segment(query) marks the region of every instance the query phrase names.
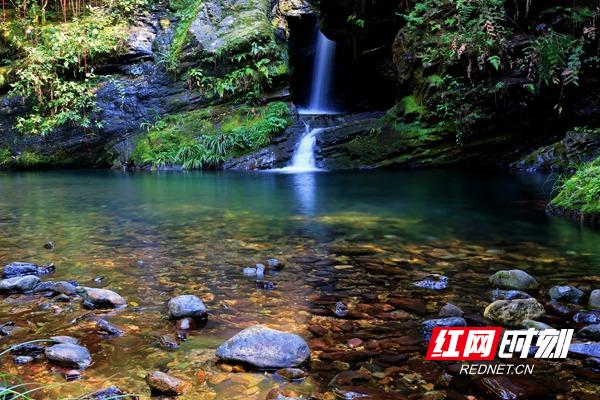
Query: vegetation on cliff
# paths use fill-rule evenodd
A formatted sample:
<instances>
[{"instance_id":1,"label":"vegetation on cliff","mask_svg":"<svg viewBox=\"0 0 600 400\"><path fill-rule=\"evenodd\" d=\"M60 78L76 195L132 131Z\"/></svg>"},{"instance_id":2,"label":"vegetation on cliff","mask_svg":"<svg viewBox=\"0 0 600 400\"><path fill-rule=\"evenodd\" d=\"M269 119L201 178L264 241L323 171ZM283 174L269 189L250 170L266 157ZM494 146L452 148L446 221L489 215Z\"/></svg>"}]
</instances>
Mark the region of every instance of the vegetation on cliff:
<instances>
[{"instance_id":1,"label":"vegetation on cliff","mask_svg":"<svg viewBox=\"0 0 600 400\"><path fill-rule=\"evenodd\" d=\"M139 140L132 156L133 161L140 166L149 166L156 168L179 166L185 169L195 169L215 167L230 157L241 155L268 145L272 137L282 132L291 122L291 114L288 104L274 101L266 106L254 107L246 105L232 108L225 106L217 106L170 116L160 120L148 128L148 133Z\"/></svg>"},{"instance_id":2,"label":"vegetation on cliff","mask_svg":"<svg viewBox=\"0 0 600 400\"><path fill-rule=\"evenodd\" d=\"M575 174L568 178L561 179L558 185L559 190L557 196L550 202L550 210L554 209L561 213L567 213L576 216L586 218L592 217L600 215L600 157L598 159L588 164L582 166Z\"/></svg>"}]
</instances>

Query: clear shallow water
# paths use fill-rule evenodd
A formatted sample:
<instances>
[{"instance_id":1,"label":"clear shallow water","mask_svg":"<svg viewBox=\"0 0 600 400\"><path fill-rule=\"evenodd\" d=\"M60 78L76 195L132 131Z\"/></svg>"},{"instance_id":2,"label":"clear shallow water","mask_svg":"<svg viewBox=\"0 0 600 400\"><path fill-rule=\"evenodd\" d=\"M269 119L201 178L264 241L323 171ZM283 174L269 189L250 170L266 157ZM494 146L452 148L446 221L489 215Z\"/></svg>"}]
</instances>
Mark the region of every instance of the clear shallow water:
<instances>
[{"instance_id":1,"label":"clear shallow water","mask_svg":"<svg viewBox=\"0 0 600 400\"><path fill-rule=\"evenodd\" d=\"M95 332L94 323L87 319L72 325L71 320L86 313L76 301L65 305L35 296L1 296L0 321L12 320L23 328L10 338L0 338L0 346L60 334L76 336L90 349L95 363L85 371L83 381L69 383L56 389L62 398L114 383L135 393L148 394L142 377L159 368L196 383L186 398L263 399L270 388L284 384L267 374L230 374L214 363L213 350L224 340L246 326L261 323L313 337L308 328L322 325L337 331L330 310L337 300L365 308L365 304L390 303L388 299L417 299L425 306L427 318L434 318L440 306L449 300L474 314L481 314L489 300L486 278L498 269L523 267L540 281L542 294L555 283L600 287L600 232L544 215L544 206L553 183L544 176L430 170L422 171L283 174L269 173L125 173L109 171L76 171L33 173L0 172L0 265L16 260L56 264L57 272L49 279L74 279L83 285L111 288L126 297L129 307L107 318L127 331L125 338L101 339ZM194 333L175 352L160 348L157 336L174 333L174 325L164 318L168 298L183 293L199 294L212 312L207 327ZM373 316L377 321L365 328L360 319L352 333L332 334L325 348L339 348L351 335L367 338L398 331L403 335L418 335L416 328L424 316L402 314L397 307L392 313ZM287 262L284 271L268 278L279 285L273 292L257 289L253 280L242 277L241 268L274 257ZM8 358L2 359L2 371L15 374L30 382L64 382L59 370L44 362L18 367ZM334 372L315 363L308 381L284 385L300 393L313 394L324 391ZM431 271L449 276L451 287L443 293L414 290L409 283ZM202 386L195 376L200 369L208 371L212 379ZM57 244L52 252L41 246L49 239ZM92 282L94 277L104 277L101 284ZM56 392L39 398L57 398Z\"/></svg>"}]
</instances>

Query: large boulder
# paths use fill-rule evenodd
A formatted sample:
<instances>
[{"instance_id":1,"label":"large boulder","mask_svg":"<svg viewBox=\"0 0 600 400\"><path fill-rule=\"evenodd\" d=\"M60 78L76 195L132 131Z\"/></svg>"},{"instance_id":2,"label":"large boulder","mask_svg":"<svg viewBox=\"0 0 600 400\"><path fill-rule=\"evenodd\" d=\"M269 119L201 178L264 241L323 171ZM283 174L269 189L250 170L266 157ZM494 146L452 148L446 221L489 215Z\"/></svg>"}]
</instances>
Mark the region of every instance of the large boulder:
<instances>
[{"instance_id":1,"label":"large boulder","mask_svg":"<svg viewBox=\"0 0 600 400\"><path fill-rule=\"evenodd\" d=\"M34 275L38 276L48 274L54 272L55 266L51 264L47 266L43 266L31 263L23 262L12 262L12 263L5 265L3 269L3 278L10 278L19 276Z\"/></svg>"},{"instance_id":2,"label":"large boulder","mask_svg":"<svg viewBox=\"0 0 600 400\"><path fill-rule=\"evenodd\" d=\"M153 392L158 394L176 396L184 394L191 386L190 382L178 378L169 374L158 371L153 372L148 374L145 379L147 383Z\"/></svg>"},{"instance_id":3,"label":"large boulder","mask_svg":"<svg viewBox=\"0 0 600 400\"><path fill-rule=\"evenodd\" d=\"M224 343L217 349L216 354L218 357L227 361L241 362L250 364L260 368L289 368L298 366L302 364L309 358L310 354L309 346L303 338L295 334L274 330L261 325L256 325L240 332Z\"/></svg>"},{"instance_id":4,"label":"large boulder","mask_svg":"<svg viewBox=\"0 0 600 400\"><path fill-rule=\"evenodd\" d=\"M40 282L40 280L37 276L29 275L24 276L19 276L2 280L0 280L0 292L14 292L19 293L32 291Z\"/></svg>"},{"instance_id":5,"label":"large boulder","mask_svg":"<svg viewBox=\"0 0 600 400\"><path fill-rule=\"evenodd\" d=\"M107 289L103 289L84 287L77 287L77 293L81 295L84 299L84 304L89 308L113 308L123 306L127 304L124 298L115 292Z\"/></svg>"},{"instance_id":6,"label":"large boulder","mask_svg":"<svg viewBox=\"0 0 600 400\"><path fill-rule=\"evenodd\" d=\"M517 269L511 270L503 270L497 272L488 279L491 286L497 288L523 290L532 289L536 289L539 285L537 281L530 275L524 271Z\"/></svg>"},{"instance_id":7,"label":"large boulder","mask_svg":"<svg viewBox=\"0 0 600 400\"><path fill-rule=\"evenodd\" d=\"M64 344L58 344L45 348L45 354L48 360L55 364L66 367L72 368L85 369L91 364L92 360L90 353L85 347L74 344L62 343Z\"/></svg>"},{"instance_id":8,"label":"large boulder","mask_svg":"<svg viewBox=\"0 0 600 400\"><path fill-rule=\"evenodd\" d=\"M553 286L549 291L549 295L552 300L561 302L572 303L579 303L584 299L585 293L579 289L575 287L571 286Z\"/></svg>"},{"instance_id":9,"label":"large boulder","mask_svg":"<svg viewBox=\"0 0 600 400\"><path fill-rule=\"evenodd\" d=\"M544 307L534 298L528 299L498 300L488 305L484 312L484 317L489 320L502 325L513 326L521 325L524 320L536 320L544 314Z\"/></svg>"},{"instance_id":10,"label":"large boulder","mask_svg":"<svg viewBox=\"0 0 600 400\"><path fill-rule=\"evenodd\" d=\"M206 306L204 304L201 299L193 295L180 295L170 300L168 304L169 314L171 317L176 319L188 317L198 319L206 318L207 312Z\"/></svg>"}]
</instances>

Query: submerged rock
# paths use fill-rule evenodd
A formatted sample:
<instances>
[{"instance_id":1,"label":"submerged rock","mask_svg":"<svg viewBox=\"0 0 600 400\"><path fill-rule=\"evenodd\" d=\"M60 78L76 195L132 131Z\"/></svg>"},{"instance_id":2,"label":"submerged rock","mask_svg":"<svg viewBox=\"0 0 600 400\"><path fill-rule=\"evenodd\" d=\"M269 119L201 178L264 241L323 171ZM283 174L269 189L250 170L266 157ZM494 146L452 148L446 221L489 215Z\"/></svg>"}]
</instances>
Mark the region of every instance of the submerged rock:
<instances>
[{"instance_id":1,"label":"submerged rock","mask_svg":"<svg viewBox=\"0 0 600 400\"><path fill-rule=\"evenodd\" d=\"M466 322L464 318L456 317L450 317L448 318L444 318L432 319L423 321L422 325L423 333L425 340L430 340L432 332L435 327L458 327L467 326Z\"/></svg>"},{"instance_id":2,"label":"submerged rock","mask_svg":"<svg viewBox=\"0 0 600 400\"><path fill-rule=\"evenodd\" d=\"M600 309L600 289L597 289L592 291L590 295L588 304L590 308L595 309Z\"/></svg>"},{"instance_id":3,"label":"submerged rock","mask_svg":"<svg viewBox=\"0 0 600 400\"><path fill-rule=\"evenodd\" d=\"M84 305L88 308L113 308L123 306L127 304L124 298L115 292L107 289L103 289L84 287L77 287L77 293L81 295L84 299Z\"/></svg>"},{"instance_id":4,"label":"submerged rock","mask_svg":"<svg viewBox=\"0 0 600 400\"><path fill-rule=\"evenodd\" d=\"M282 270L284 267L284 263L277 259L271 259L267 260L267 265L270 271L271 270L279 271Z\"/></svg>"},{"instance_id":5,"label":"submerged rock","mask_svg":"<svg viewBox=\"0 0 600 400\"><path fill-rule=\"evenodd\" d=\"M271 329L261 325L257 325L243 330L221 345L216 351L216 355L223 360L247 363L260 368L287 368L296 367L306 361L310 355L310 351L308 345L304 339L298 335Z\"/></svg>"},{"instance_id":6,"label":"submerged rock","mask_svg":"<svg viewBox=\"0 0 600 400\"><path fill-rule=\"evenodd\" d=\"M184 394L191 386L190 382L178 378L169 374L158 371L155 371L146 375L145 380L153 392L165 395L172 395L176 396Z\"/></svg>"},{"instance_id":7,"label":"submerged rock","mask_svg":"<svg viewBox=\"0 0 600 400\"><path fill-rule=\"evenodd\" d=\"M285 379L289 381L293 381L305 379L307 376L308 378L308 373L305 371L301 369L295 368L284 368L276 371L275 373Z\"/></svg>"},{"instance_id":8,"label":"submerged rock","mask_svg":"<svg viewBox=\"0 0 600 400\"><path fill-rule=\"evenodd\" d=\"M440 309L439 316L442 317L461 317L464 315L464 311L455 305L450 303L448 303Z\"/></svg>"},{"instance_id":9,"label":"submerged rock","mask_svg":"<svg viewBox=\"0 0 600 400\"><path fill-rule=\"evenodd\" d=\"M581 303L586 293L575 287L571 286L553 286L549 291L549 295L552 300L561 302L574 303Z\"/></svg>"},{"instance_id":10,"label":"submerged rock","mask_svg":"<svg viewBox=\"0 0 600 400\"><path fill-rule=\"evenodd\" d=\"M435 290L442 290L448 288L448 278L444 276L437 274L433 274L426 277L419 281L413 282L413 285L421 288Z\"/></svg>"},{"instance_id":11,"label":"submerged rock","mask_svg":"<svg viewBox=\"0 0 600 400\"><path fill-rule=\"evenodd\" d=\"M51 241L47 241L49 242L44 243L43 248L47 249L48 250L53 250L55 248L55 244Z\"/></svg>"},{"instance_id":12,"label":"submerged rock","mask_svg":"<svg viewBox=\"0 0 600 400\"><path fill-rule=\"evenodd\" d=\"M32 291L40 282L40 280L37 276L29 275L24 276L19 276L6 279L0 281L0 292L14 292L19 293Z\"/></svg>"},{"instance_id":13,"label":"submerged rock","mask_svg":"<svg viewBox=\"0 0 600 400\"><path fill-rule=\"evenodd\" d=\"M484 312L484 317L489 320L503 325L516 326L520 325L525 319L534 320L542 316L545 311L543 306L536 300L532 298L530 299L502 300L496 301L487 306Z\"/></svg>"},{"instance_id":14,"label":"submerged rock","mask_svg":"<svg viewBox=\"0 0 600 400\"><path fill-rule=\"evenodd\" d=\"M530 275L524 271L518 269L504 270L497 272L488 279L491 286L499 288L508 289L524 290L531 289L536 289L539 285L537 281Z\"/></svg>"},{"instance_id":15,"label":"submerged rock","mask_svg":"<svg viewBox=\"0 0 600 400\"><path fill-rule=\"evenodd\" d=\"M256 286L258 289L269 290L273 290L277 288L277 284L271 281L261 280L257 280L256 282Z\"/></svg>"},{"instance_id":16,"label":"submerged rock","mask_svg":"<svg viewBox=\"0 0 600 400\"><path fill-rule=\"evenodd\" d=\"M63 336L54 336L50 337L50 339L57 343L68 344L79 344L79 339L70 336L66 336L62 335Z\"/></svg>"},{"instance_id":17,"label":"submerged rock","mask_svg":"<svg viewBox=\"0 0 600 400\"><path fill-rule=\"evenodd\" d=\"M32 362L34 359L34 357L32 356L15 356L13 359L14 363L17 365L23 365Z\"/></svg>"},{"instance_id":18,"label":"submerged rock","mask_svg":"<svg viewBox=\"0 0 600 400\"><path fill-rule=\"evenodd\" d=\"M492 301L500 300L504 300L523 299L531 298L531 296L525 292L518 290L506 290L496 289L491 292L491 296Z\"/></svg>"},{"instance_id":19,"label":"submerged rock","mask_svg":"<svg viewBox=\"0 0 600 400\"><path fill-rule=\"evenodd\" d=\"M572 343L569 347L569 353L579 356L588 357L600 357L600 342L588 342L584 343Z\"/></svg>"},{"instance_id":20,"label":"submerged rock","mask_svg":"<svg viewBox=\"0 0 600 400\"><path fill-rule=\"evenodd\" d=\"M122 336L124 335L124 331L116 326L107 321L103 319L99 319L97 322L96 327L98 333L102 335L109 336Z\"/></svg>"},{"instance_id":21,"label":"submerged rock","mask_svg":"<svg viewBox=\"0 0 600 400\"><path fill-rule=\"evenodd\" d=\"M35 287L34 292L51 292L55 294L63 294L69 296L75 295L77 292L77 287L71 283L66 281L46 281L40 283Z\"/></svg>"},{"instance_id":22,"label":"submerged rock","mask_svg":"<svg viewBox=\"0 0 600 400\"><path fill-rule=\"evenodd\" d=\"M177 339L174 335L168 334L170 335L161 335L159 338L159 342L162 348L163 348L167 350L173 350L178 348L179 347L179 343Z\"/></svg>"},{"instance_id":23,"label":"submerged rock","mask_svg":"<svg viewBox=\"0 0 600 400\"><path fill-rule=\"evenodd\" d=\"M247 267L243 269L243 274L246 276L252 277L254 276L259 277L259 278L264 276L264 274L266 267L262 264L256 264L256 266L254 267Z\"/></svg>"},{"instance_id":24,"label":"submerged rock","mask_svg":"<svg viewBox=\"0 0 600 400\"><path fill-rule=\"evenodd\" d=\"M577 336L588 340L600 341L600 324L592 324L594 325L589 325L583 328L577 332Z\"/></svg>"},{"instance_id":25,"label":"submerged rock","mask_svg":"<svg viewBox=\"0 0 600 400\"><path fill-rule=\"evenodd\" d=\"M524 328L528 329L532 328L538 330L553 329L552 327L542 322L528 319L526 319L521 322L521 326Z\"/></svg>"},{"instance_id":26,"label":"submerged rock","mask_svg":"<svg viewBox=\"0 0 600 400\"><path fill-rule=\"evenodd\" d=\"M343 302L339 301L335 304L335 308L334 313L336 316L341 318L346 316L347 314L348 316L349 310L348 308Z\"/></svg>"},{"instance_id":27,"label":"submerged rock","mask_svg":"<svg viewBox=\"0 0 600 400\"><path fill-rule=\"evenodd\" d=\"M198 326L197 321L192 318L187 317L179 320L178 320L176 325L177 329L184 330L192 330L197 328Z\"/></svg>"},{"instance_id":28,"label":"submerged rock","mask_svg":"<svg viewBox=\"0 0 600 400\"><path fill-rule=\"evenodd\" d=\"M180 295L170 300L168 304L169 313L170 317L176 319L188 317L198 319L206 318L207 314L207 309L201 299L193 295Z\"/></svg>"},{"instance_id":29,"label":"submerged rock","mask_svg":"<svg viewBox=\"0 0 600 400\"><path fill-rule=\"evenodd\" d=\"M81 369L85 369L91 364L92 360L89 352L85 347L78 345L64 343L66 344L56 344L45 349L45 354L48 360L56 364L61 366Z\"/></svg>"},{"instance_id":30,"label":"submerged rock","mask_svg":"<svg viewBox=\"0 0 600 400\"><path fill-rule=\"evenodd\" d=\"M51 273L55 271L55 267L53 263L47 266L43 266L31 263L21 262L12 262L12 263L5 265L3 269L3 278L9 278L21 276L32 275L39 276Z\"/></svg>"},{"instance_id":31,"label":"submerged rock","mask_svg":"<svg viewBox=\"0 0 600 400\"><path fill-rule=\"evenodd\" d=\"M126 399L136 399L139 397L132 395L128 395L123 391L119 388L115 386L111 386L106 388L97 390L93 392L87 394L79 398L79 400L103 400Z\"/></svg>"}]
</instances>

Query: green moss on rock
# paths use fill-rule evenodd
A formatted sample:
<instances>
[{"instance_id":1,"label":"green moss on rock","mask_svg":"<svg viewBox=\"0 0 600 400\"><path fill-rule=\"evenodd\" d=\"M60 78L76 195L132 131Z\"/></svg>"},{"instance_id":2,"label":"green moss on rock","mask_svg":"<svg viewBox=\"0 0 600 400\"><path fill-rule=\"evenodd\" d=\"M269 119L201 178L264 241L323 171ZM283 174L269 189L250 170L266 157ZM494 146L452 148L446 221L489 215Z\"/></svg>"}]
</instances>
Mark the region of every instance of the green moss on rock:
<instances>
[{"instance_id":1,"label":"green moss on rock","mask_svg":"<svg viewBox=\"0 0 600 400\"><path fill-rule=\"evenodd\" d=\"M583 218L596 218L600 213L600 157L594 161L582 167L571 177L563 180L559 185L560 189L556 197L550 202L549 211L557 213L564 213Z\"/></svg>"}]
</instances>

